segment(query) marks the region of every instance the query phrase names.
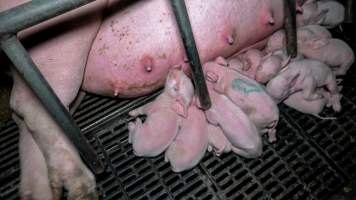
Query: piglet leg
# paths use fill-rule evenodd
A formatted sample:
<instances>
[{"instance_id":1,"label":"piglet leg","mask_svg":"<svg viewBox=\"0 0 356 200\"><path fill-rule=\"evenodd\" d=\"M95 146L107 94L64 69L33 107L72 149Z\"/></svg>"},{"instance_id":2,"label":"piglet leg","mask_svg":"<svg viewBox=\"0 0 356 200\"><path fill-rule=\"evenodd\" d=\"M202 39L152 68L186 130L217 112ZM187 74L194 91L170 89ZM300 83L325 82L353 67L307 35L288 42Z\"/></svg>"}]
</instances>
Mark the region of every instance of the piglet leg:
<instances>
[{"instance_id":1,"label":"piglet leg","mask_svg":"<svg viewBox=\"0 0 356 200\"><path fill-rule=\"evenodd\" d=\"M317 85L313 78L309 76L307 77L306 77L304 81L304 85L302 93L303 97L307 100L314 100L322 98L322 95L316 92L316 89Z\"/></svg>"}]
</instances>

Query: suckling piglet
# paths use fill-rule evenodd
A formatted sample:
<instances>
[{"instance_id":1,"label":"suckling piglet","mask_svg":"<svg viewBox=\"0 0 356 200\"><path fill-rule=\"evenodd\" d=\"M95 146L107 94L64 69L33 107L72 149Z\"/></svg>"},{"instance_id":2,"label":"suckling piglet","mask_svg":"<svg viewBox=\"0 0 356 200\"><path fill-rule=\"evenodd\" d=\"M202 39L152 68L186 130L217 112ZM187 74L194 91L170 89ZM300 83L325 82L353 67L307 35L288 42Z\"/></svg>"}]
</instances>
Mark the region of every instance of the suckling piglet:
<instances>
[{"instance_id":1,"label":"suckling piglet","mask_svg":"<svg viewBox=\"0 0 356 200\"><path fill-rule=\"evenodd\" d=\"M317 1L310 1L308 2L303 4L302 7L302 11L296 14L296 23L298 27L313 24L320 24L322 19L325 15L327 11L328 10L322 10L318 9L318 6Z\"/></svg>"},{"instance_id":2,"label":"suckling piglet","mask_svg":"<svg viewBox=\"0 0 356 200\"><path fill-rule=\"evenodd\" d=\"M305 26L299 27L297 29L297 39L300 40L310 41L313 40L326 41L324 40L332 38L331 34L326 28L319 25L309 25ZM279 30L274 33L268 38L266 46L264 50L265 53L269 53L284 48L286 48L286 34L284 29L280 29L282 30Z\"/></svg>"},{"instance_id":3,"label":"suckling piglet","mask_svg":"<svg viewBox=\"0 0 356 200\"><path fill-rule=\"evenodd\" d=\"M263 52L257 49L250 49L245 52L236 56L234 56L228 59L228 62L231 69L235 70L248 77L252 79L255 79L256 72L261 62L263 56Z\"/></svg>"},{"instance_id":4,"label":"suckling piglet","mask_svg":"<svg viewBox=\"0 0 356 200\"><path fill-rule=\"evenodd\" d=\"M261 65L258 68L256 72L255 80L260 83L266 83L279 73L282 67L282 60L277 56L272 55L268 55L262 59Z\"/></svg>"},{"instance_id":5,"label":"suckling piglet","mask_svg":"<svg viewBox=\"0 0 356 200\"><path fill-rule=\"evenodd\" d=\"M319 38L312 40L308 39L304 40L298 40L298 50L306 57L318 60L330 66L336 75L345 75L347 71L353 63L355 58L353 51L350 46L343 41L339 39L326 39Z\"/></svg>"},{"instance_id":6,"label":"suckling piglet","mask_svg":"<svg viewBox=\"0 0 356 200\"><path fill-rule=\"evenodd\" d=\"M325 87L330 94L331 99L339 98L338 94L339 95L336 81L335 76L327 65L319 61L310 59L305 59L297 61L293 61L285 68L274 78L270 81L268 83L266 87L267 92L278 102L285 100L288 96L298 91L302 91L302 95L305 100L314 100L322 98L321 94L317 92L317 88L321 87ZM333 108L335 111L339 111L341 108L340 104L336 101L334 101Z\"/></svg>"},{"instance_id":7,"label":"suckling piglet","mask_svg":"<svg viewBox=\"0 0 356 200\"><path fill-rule=\"evenodd\" d=\"M287 51L285 48L281 48L283 49L276 50L270 53L269 53L263 57L261 63L256 72L255 80L260 83L266 83L279 73L280 70L287 66L290 61L293 61L303 59L302 55L298 53L296 57L292 59L288 54L287 56Z\"/></svg>"},{"instance_id":8,"label":"suckling piglet","mask_svg":"<svg viewBox=\"0 0 356 200\"><path fill-rule=\"evenodd\" d=\"M129 133L129 142L133 144L134 153L138 156L156 156L160 154L172 143L178 132L181 122L181 117L187 117L187 111L192 99L194 92L193 86L191 81L184 73L181 68L174 68L169 71L166 81L164 92L160 95L152 102L149 103L130 112L129 115L136 117L139 115L147 115L146 122L142 123L141 119L137 118L135 123L131 121L128 125Z\"/></svg>"},{"instance_id":9,"label":"suckling piglet","mask_svg":"<svg viewBox=\"0 0 356 200\"><path fill-rule=\"evenodd\" d=\"M204 112L197 107L193 102L188 110L187 118L182 118L181 128L180 129L177 136L174 140L169 146L165 153L165 160L170 162L173 172L179 172L190 169L199 163L206 151L208 146L208 138L207 127L208 123L205 117Z\"/></svg>"},{"instance_id":10,"label":"suckling piglet","mask_svg":"<svg viewBox=\"0 0 356 200\"><path fill-rule=\"evenodd\" d=\"M206 119L212 124L216 126L220 126L229 142L234 146L237 154L247 158L254 158L260 156L262 152L262 144L261 137L256 127L243 110L237 106L229 99L225 96L221 94L216 93L212 87L214 86L207 82L212 103L212 107L208 110L205 111Z\"/></svg>"},{"instance_id":11,"label":"suckling piglet","mask_svg":"<svg viewBox=\"0 0 356 200\"><path fill-rule=\"evenodd\" d=\"M318 1L317 3L318 7L318 11L321 12L325 10L327 11L326 13L321 20L319 24L326 27L327 28L333 28L340 24L344 21L345 14L345 10L344 6L340 3L336 1L330 1L323 0L325 1Z\"/></svg>"},{"instance_id":12,"label":"suckling piglet","mask_svg":"<svg viewBox=\"0 0 356 200\"><path fill-rule=\"evenodd\" d=\"M302 12L297 14L297 26L303 26L312 24L316 24L324 26L327 28L333 28L338 25L344 21L345 9L342 4L336 1L330 0L326 0L322 1L311 1L307 3L305 3L302 7Z\"/></svg>"},{"instance_id":13,"label":"suckling piglet","mask_svg":"<svg viewBox=\"0 0 356 200\"><path fill-rule=\"evenodd\" d=\"M220 57L214 62L205 63L204 68L207 80L212 84L215 91L228 97L231 101L245 112L261 133L268 133L270 141L276 141L275 128L279 119L279 111L277 106L273 99L268 95L263 87L254 80L247 77L235 71L229 69L232 65L228 67L220 61L225 59Z\"/></svg>"}]
</instances>

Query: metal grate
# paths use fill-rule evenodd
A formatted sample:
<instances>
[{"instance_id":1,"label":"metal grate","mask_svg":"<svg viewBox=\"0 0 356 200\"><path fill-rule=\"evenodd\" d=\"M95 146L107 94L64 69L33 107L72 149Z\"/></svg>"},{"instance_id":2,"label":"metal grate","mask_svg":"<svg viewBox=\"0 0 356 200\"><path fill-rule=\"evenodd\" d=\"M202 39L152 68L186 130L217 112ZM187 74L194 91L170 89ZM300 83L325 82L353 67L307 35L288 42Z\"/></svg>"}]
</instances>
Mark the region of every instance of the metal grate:
<instances>
[{"instance_id":1,"label":"metal grate","mask_svg":"<svg viewBox=\"0 0 356 200\"><path fill-rule=\"evenodd\" d=\"M97 177L98 187L101 199L193 199L326 199L352 175L355 175L356 159L355 131L356 125L356 104L355 90L351 89L344 92L345 97L343 101L344 108L338 120L319 120L314 117L300 114L281 105L282 118L278 126L278 142L270 145L264 137L264 154L258 159L244 159L231 153L217 157L212 154L207 153L200 164L192 170L181 173L175 173L171 171L169 163L164 162L163 155L156 158L139 158L133 154L131 145L128 144L127 123L133 119L127 116L128 111L153 99L159 92L147 97L143 97L133 100L116 100L90 95L85 98L74 117L99 155L109 166L104 174ZM1 172L0 181L0 199L18 199L17 189L19 181L19 162L17 145L18 141L18 132L13 122L9 122L6 126L0 129L0 168Z\"/></svg>"}]
</instances>

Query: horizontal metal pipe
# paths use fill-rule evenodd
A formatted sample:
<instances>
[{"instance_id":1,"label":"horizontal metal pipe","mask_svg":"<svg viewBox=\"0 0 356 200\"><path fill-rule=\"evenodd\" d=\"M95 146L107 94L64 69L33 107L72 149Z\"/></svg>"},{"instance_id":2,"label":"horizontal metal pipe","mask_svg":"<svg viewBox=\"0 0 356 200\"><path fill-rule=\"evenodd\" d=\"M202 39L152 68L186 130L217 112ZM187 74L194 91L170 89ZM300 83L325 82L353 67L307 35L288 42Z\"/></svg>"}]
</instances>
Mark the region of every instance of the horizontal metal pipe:
<instances>
[{"instance_id":1,"label":"horizontal metal pipe","mask_svg":"<svg viewBox=\"0 0 356 200\"><path fill-rule=\"evenodd\" d=\"M208 90L206 84L198 52L195 41L186 7L184 0L171 0L171 4L176 17L177 22L182 38L187 55L188 59L189 59L193 77L193 81L199 98L202 109L206 110L211 107L211 102Z\"/></svg>"},{"instance_id":2,"label":"horizontal metal pipe","mask_svg":"<svg viewBox=\"0 0 356 200\"><path fill-rule=\"evenodd\" d=\"M20 5L16 7L0 13L0 35L15 34L20 31L27 28L54 17L94 1L96 0L33 0L33 1Z\"/></svg>"},{"instance_id":3,"label":"horizontal metal pipe","mask_svg":"<svg viewBox=\"0 0 356 200\"><path fill-rule=\"evenodd\" d=\"M295 0L285 0L284 2L285 20L285 24L287 43L287 53L293 58L295 58L297 55L297 41L296 22L296 4Z\"/></svg>"},{"instance_id":4,"label":"horizontal metal pipe","mask_svg":"<svg viewBox=\"0 0 356 200\"><path fill-rule=\"evenodd\" d=\"M23 78L27 84L37 96L47 110L63 130L65 134L78 150L84 160L95 173L100 173L104 171L104 165L98 157L93 149L81 133L79 128L74 121L68 112L47 82L38 69L28 53L27 52L16 36L3 36L1 38L1 47L5 53L13 63L15 68Z\"/></svg>"}]
</instances>

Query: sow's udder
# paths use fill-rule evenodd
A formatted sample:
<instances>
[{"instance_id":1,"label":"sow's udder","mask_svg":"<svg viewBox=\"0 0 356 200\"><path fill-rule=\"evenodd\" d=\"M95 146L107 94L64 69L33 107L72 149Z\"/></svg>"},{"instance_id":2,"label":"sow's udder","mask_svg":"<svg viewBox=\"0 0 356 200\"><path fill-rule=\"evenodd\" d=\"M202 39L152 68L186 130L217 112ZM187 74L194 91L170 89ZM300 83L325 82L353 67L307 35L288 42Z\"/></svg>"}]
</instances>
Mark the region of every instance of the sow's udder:
<instances>
[{"instance_id":1,"label":"sow's udder","mask_svg":"<svg viewBox=\"0 0 356 200\"><path fill-rule=\"evenodd\" d=\"M162 86L169 68L176 65L183 65L186 71L188 67L185 52L175 18L170 5L170 1L164 0L140 1L118 11L113 5L109 8L114 8L113 12L105 18L94 42L88 59L83 86L84 90L107 96L132 97L146 94ZM283 0L236 0L232 1L210 0L187 0L186 3L196 42L202 63L219 56L228 57L247 47L251 46L263 40L283 25Z\"/></svg>"}]
</instances>

